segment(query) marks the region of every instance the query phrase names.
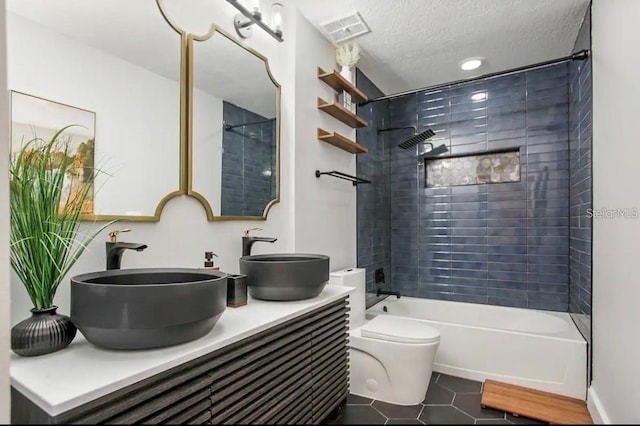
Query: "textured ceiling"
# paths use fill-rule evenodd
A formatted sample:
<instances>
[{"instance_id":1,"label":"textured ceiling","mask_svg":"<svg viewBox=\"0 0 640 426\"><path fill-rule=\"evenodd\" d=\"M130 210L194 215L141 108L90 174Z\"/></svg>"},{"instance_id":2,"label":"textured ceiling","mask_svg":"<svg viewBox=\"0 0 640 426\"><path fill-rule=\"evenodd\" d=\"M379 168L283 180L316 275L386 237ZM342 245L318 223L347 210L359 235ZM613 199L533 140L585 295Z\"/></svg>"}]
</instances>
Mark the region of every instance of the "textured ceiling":
<instances>
[{"instance_id":1,"label":"textured ceiling","mask_svg":"<svg viewBox=\"0 0 640 426\"><path fill-rule=\"evenodd\" d=\"M370 27L371 32L356 39L362 51L358 66L387 94L400 92L536 63L569 55L590 0L321 0L296 0L295 4L303 15L314 25L358 11ZM478 56L487 59L482 67L473 71L462 71L459 67L460 60Z\"/></svg>"}]
</instances>

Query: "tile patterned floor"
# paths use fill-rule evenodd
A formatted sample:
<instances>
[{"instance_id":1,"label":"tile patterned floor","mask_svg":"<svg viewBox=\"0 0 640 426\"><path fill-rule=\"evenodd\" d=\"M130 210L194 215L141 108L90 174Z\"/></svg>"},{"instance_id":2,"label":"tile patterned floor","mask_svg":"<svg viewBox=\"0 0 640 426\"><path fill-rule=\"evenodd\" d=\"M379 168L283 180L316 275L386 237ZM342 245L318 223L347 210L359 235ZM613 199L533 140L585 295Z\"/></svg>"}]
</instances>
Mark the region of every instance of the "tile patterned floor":
<instances>
[{"instance_id":1,"label":"tile patterned floor","mask_svg":"<svg viewBox=\"0 0 640 426\"><path fill-rule=\"evenodd\" d=\"M354 395L349 395L345 404L340 407L338 424L344 424L482 424L547 424L535 420L522 417L515 417L504 412L487 408L483 409L480 404L483 383L433 372L427 394L421 404L410 406L402 406L391 404Z\"/></svg>"}]
</instances>

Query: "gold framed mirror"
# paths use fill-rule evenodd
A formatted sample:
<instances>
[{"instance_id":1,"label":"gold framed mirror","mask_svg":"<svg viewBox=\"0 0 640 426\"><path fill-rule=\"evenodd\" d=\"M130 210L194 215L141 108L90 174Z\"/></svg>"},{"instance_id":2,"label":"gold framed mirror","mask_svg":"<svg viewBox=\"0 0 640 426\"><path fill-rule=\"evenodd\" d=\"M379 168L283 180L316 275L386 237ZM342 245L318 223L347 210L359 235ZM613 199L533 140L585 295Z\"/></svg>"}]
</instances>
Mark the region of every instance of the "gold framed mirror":
<instances>
[{"instance_id":1,"label":"gold framed mirror","mask_svg":"<svg viewBox=\"0 0 640 426\"><path fill-rule=\"evenodd\" d=\"M158 222L164 206L173 197L186 194L187 185L186 172L186 34L169 20L164 11L162 1L96 0L81 2L73 0L7 0L8 85L12 93L12 150L33 137L48 138L55 130L70 124L82 124L83 128L73 128L73 134L66 135L77 145L74 160L78 165L69 175L70 184L90 184L94 186L93 199L88 205L83 220L102 221L117 219L125 221ZM85 173L94 167L100 172Z\"/></svg>"},{"instance_id":2,"label":"gold framed mirror","mask_svg":"<svg viewBox=\"0 0 640 426\"><path fill-rule=\"evenodd\" d=\"M204 208L209 221L240 220L266 220L270 208L280 200L280 132L281 86L272 75L267 57L248 47L218 27L213 25L208 33L203 36L188 35L187 39L188 51L189 97L188 122L188 184L187 193L200 201Z\"/></svg>"}]
</instances>

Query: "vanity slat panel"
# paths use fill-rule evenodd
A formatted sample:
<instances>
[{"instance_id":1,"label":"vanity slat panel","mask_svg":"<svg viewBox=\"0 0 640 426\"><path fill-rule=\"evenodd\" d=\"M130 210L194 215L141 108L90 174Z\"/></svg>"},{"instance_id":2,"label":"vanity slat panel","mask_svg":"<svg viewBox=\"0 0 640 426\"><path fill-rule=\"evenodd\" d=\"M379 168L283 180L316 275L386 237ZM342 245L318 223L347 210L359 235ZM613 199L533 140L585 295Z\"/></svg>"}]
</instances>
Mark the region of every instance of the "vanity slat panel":
<instances>
[{"instance_id":1,"label":"vanity slat panel","mask_svg":"<svg viewBox=\"0 0 640 426\"><path fill-rule=\"evenodd\" d=\"M263 405L257 410L251 406L255 413L245 421L238 422L244 424L248 423L267 424L271 423L272 419L283 409L297 399L300 395L309 393L311 389L310 385L311 373L310 366L305 374L294 380L290 380L288 384L284 384L274 389L274 394L278 396L274 397L273 403ZM311 412L311 406L297 407L302 410Z\"/></svg>"},{"instance_id":2,"label":"vanity slat panel","mask_svg":"<svg viewBox=\"0 0 640 426\"><path fill-rule=\"evenodd\" d=\"M208 387L207 389L199 392L190 397L184 399L164 410L155 414L141 422L141 424L147 424L151 425L165 423L168 419L203 400L208 399L210 394L210 390Z\"/></svg>"},{"instance_id":3,"label":"vanity slat panel","mask_svg":"<svg viewBox=\"0 0 640 426\"><path fill-rule=\"evenodd\" d=\"M324 385L332 380L334 375L342 374L343 364L348 362L348 356L341 350L336 352L313 368L313 373L317 378L313 383L313 390L321 390Z\"/></svg>"},{"instance_id":4,"label":"vanity slat panel","mask_svg":"<svg viewBox=\"0 0 640 426\"><path fill-rule=\"evenodd\" d=\"M233 423L308 424L322 421L321 415L336 408L345 396L343 390L348 384L347 354L348 309L345 297L222 348L124 388L52 418L13 388L12 423L70 423L93 424L99 423L118 424Z\"/></svg>"},{"instance_id":5,"label":"vanity slat panel","mask_svg":"<svg viewBox=\"0 0 640 426\"><path fill-rule=\"evenodd\" d=\"M231 365L224 365L229 369L221 368L212 371L210 375L213 379L211 386L212 395L222 389L230 391L234 391L241 386L241 382L252 382L258 380L261 376L265 367L268 366L273 369L278 367L302 351L310 350L311 346L310 337L306 335L306 330L303 330L299 333L294 333L295 339L270 352L259 347L255 352L257 359L250 364L244 358L240 358ZM231 374L226 374L226 371L231 371Z\"/></svg>"},{"instance_id":6,"label":"vanity slat panel","mask_svg":"<svg viewBox=\"0 0 640 426\"><path fill-rule=\"evenodd\" d=\"M346 356L348 344L348 338L345 332L349 329L346 326L341 329L344 330L343 334L337 334L332 337L328 344L320 349L314 352L314 360L318 361L318 362L338 351L342 351Z\"/></svg>"},{"instance_id":7,"label":"vanity slat panel","mask_svg":"<svg viewBox=\"0 0 640 426\"><path fill-rule=\"evenodd\" d=\"M310 363L307 362L310 354L310 348L299 354L277 369L263 371L264 379L257 383L253 383L249 382L249 386L243 389L242 396L251 395L251 401L243 401L242 398L234 398L232 394L228 401L217 399L213 396L210 398L212 403L212 412L214 416L214 422L220 423L228 419L232 419L243 416L244 411L247 407L247 402L250 409L252 405L262 402L268 401L271 396L271 392L284 382L292 377L305 376L309 374L311 370Z\"/></svg>"},{"instance_id":8,"label":"vanity slat panel","mask_svg":"<svg viewBox=\"0 0 640 426\"><path fill-rule=\"evenodd\" d=\"M186 384L181 385L173 389L147 401L122 414L108 420L108 424L129 424L137 422L158 412L158 407L168 407L177 402L179 402L191 395L199 395L204 393L204 397L194 403L199 404L210 395L211 378L207 375L203 375Z\"/></svg>"},{"instance_id":9,"label":"vanity slat panel","mask_svg":"<svg viewBox=\"0 0 640 426\"><path fill-rule=\"evenodd\" d=\"M202 421L203 423L211 418L210 410L210 402L207 400L205 400L172 417L167 420L165 424L182 424L186 423L191 419L195 417L200 417L202 413L206 412L210 415L206 420Z\"/></svg>"},{"instance_id":10,"label":"vanity slat panel","mask_svg":"<svg viewBox=\"0 0 640 426\"><path fill-rule=\"evenodd\" d=\"M312 395L312 423L317 424L323 421L346 397L348 393L348 318L346 314L349 310L345 299L342 312L337 312L330 316L322 323L318 323L313 333L312 342L314 349L312 362L313 366Z\"/></svg>"},{"instance_id":11,"label":"vanity slat panel","mask_svg":"<svg viewBox=\"0 0 640 426\"><path fill-rule=\"evenodd\" d=\"M297 425L309 425L313 424L312 421L312 416L311 412L299 416L295 418L286 424Z\"/></svg>"},{"instance_id":12,"label":"vanity slat panel","mask_svg":"<svg viewBox=\"0 0 640 426\"><path fill-rule=\"evenodd\" d=\"M339 406L342 401L346 400L349 393L349 385L348 380L344 380L341 385L335 388L335 392L323 400L327 402L316 402L317 406L314 406L314 412L312 418L312 423L317 424L321 423L325 419Z\"/></svg>"},{"instance_id":13,"label":"vanity slat panel","mask_svg":"<svg viewBox=\"0 0 640 426\"><path fill-rule=\"evenodd\" d=\"M184 423L191 425L192 424L206 424L212 418L211 413L208 409L202 413L191 419Z\"/></svg>"},{"instance_id":14,"label":"vanity slat panel","mask_svg":"<svg viewBox=\"0 0 640 426\"><path fill-rule=\"evenodd\" d=\"M342 390L348 387L348 381L343 378L335 377L333 381L329 382L321 391L321 397L313 402L313 419L314 423L322 421L325 416L323 412L325 407L335 407L335 398L342 394Z\"/></svg>"},{"instance_id":15,"label":"vanity slat panel","mask_svg":"<svg viewBox=\"0 0 640 426\"><path fill-rule=\"evenodd\" d=\"M282 409L280 411L276 416L269 420L269 424L300 424L293 422L295 418L304 416L308 413L311 413L311 410L301 410L301 407L311 407L311 396L308 392L304 393L300 392L296 399Z\"/></svg>"}]
</instances>

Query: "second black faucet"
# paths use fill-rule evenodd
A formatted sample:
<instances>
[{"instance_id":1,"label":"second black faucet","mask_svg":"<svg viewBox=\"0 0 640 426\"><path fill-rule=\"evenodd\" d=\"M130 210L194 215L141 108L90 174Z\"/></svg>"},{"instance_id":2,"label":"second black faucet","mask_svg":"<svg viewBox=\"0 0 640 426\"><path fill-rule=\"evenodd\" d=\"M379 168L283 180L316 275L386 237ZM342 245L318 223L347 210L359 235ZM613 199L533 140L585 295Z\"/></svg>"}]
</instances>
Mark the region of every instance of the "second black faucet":
<instances>
[{"instance_id":1,"label":"second black faucet","mask_svg":"<svg viewBox=\"0 0 640 426\"><path fill-rule=\"evenodd\" d=\"M255 237L249 235L250 231L261 231L263 228L252 228L244 231L244 234L242 238L242 257L251 255L251 249L254 243L259 242L267 242L272 243L278 240L277 238L265 237Z\"/></svg>"}]
</instances>

